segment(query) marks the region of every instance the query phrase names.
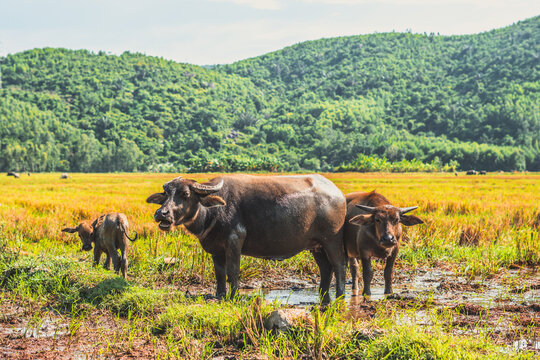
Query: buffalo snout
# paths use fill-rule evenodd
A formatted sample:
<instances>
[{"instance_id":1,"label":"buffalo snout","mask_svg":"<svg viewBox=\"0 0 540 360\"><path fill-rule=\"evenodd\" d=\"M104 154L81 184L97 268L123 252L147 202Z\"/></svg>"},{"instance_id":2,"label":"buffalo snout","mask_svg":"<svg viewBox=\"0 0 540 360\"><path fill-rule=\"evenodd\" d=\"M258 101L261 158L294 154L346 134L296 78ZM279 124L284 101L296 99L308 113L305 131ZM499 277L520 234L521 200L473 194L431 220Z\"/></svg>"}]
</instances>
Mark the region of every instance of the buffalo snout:
<instances>
[{"instance_id":1,"label":"buffalo snout","mask_svg":"<svg viewBox=\"0 0 540 360\"><path fill-rule=\"evenodd\" d=\"M381 245L382 245L386 247L391 247L397 244L397 240L395 236L391 234L387 233L383 235L380 240Z\"/></svg>"},{"instance_id":2,"label":"buffalo snout","mask_svg":"<svg viewBox=\"0 0 540 360\"><path fill-rule=\"evenodd\" d=\"M171 215L171 213L168 209L164 208L160 208L155 212L154 216L154 220L159 223L159 228L162 230L169 230L171 227L174 220Z\"/></svg>"},{"instance_id":3,"label":"buffalo snout","mask_svg":"<svg viewBox=\"0 0 540 360\"><path fill-rule=\"evenodd\" d=\"M92 250L92 245L90 244L84 244L82 248L83 251L88 251Z\"/></svg>"}]
</instances>

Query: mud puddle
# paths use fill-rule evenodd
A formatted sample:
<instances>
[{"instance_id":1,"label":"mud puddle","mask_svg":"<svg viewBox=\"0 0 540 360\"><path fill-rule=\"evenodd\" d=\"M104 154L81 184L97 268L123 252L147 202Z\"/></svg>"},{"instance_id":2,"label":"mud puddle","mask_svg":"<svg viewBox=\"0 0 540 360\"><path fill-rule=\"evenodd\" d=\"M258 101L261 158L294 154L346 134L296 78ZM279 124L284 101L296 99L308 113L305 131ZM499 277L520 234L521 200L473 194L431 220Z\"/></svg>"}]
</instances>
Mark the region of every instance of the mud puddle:
<instances>
[{"instance_id":1,"label":"mud puddle","mask_svg":"<svg viewBox=\"0 0 540 360\"><path fill-rule=\"evenodd\" d=\"M443 321L448 322L443 314L452 314L448 326L453 333L464 335L479 335L486 334L507 349L540 351L540 273L528 270L524 271L511 270L491 279L479 280L472 280L444 270L417 270L407 274L396 274L394 282L394 294L390 296L384 295L384 283L381 275L375 277L371 288L372 294L368 299L361 295L362 285L359 290L352 290L351 283L347 284L345 297L351 317L359 319L380 316L382 311L386 313L382 316L392 315L398 324L432 326ZM241 291L246 295L261 292L267 301L297 307L307 307L319 304L318 288L311 283L302 287L294 286L278 289L267 289L263 288ZM335 289L334 283L330 291L333 298Z\"/></svg>"},{"instance_id":2,"label":"mud puddle","mask_svg":"<svg viewBox=\"0 0 540 360\"><path fill-rule=\"evenodd\" d=\"M396 275L394 282L394 294L388 297L384 293L384 284L382 280L375 278L371 288L372 295L368 299L372 301L379 301L384 299L403 300L430 300L434 303L449 305L461 303L467 303L487 307L491 307L502 304L515 305L521 305L540 304L540 273L528 271L524 272L510 271L501 278L482 280L470 280L447 271L437 270L419 270L406 275ZM290 278L282 283L289 285L285 288L256 288L252 287L241 289L241 293L248 295L260 291L269 302L277 301L285 305L301 306L318 304L319 300L318 287L311 282ZM353 290L350 282L346 287L345 301L355 303L364 298L361 294L361 283L359 291ZM330 291L332 296L335 290L334 283Z\"/></svg>"}]
</instances>

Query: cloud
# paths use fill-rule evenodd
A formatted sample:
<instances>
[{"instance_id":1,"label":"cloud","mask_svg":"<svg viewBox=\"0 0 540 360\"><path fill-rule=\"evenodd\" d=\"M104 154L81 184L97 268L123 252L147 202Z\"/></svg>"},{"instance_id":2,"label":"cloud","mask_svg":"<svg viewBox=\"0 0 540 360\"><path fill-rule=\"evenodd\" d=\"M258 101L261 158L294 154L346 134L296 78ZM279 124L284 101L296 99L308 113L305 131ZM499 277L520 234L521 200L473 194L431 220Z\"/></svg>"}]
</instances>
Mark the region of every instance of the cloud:
<instances>
[{"instance_id":1,"label":"cloud","mask_svg":"<svg viewBox=\"0 0 540 360\"><path fill-rule=\"evenodd\" d=\"M197 27L197 31L193 31L193 24L188 23L168 26L155 26L148 33L142 36L154 40L151 47L147 47L147 54L156 54L179 61L202 65L207 64L228 63L260 55L286 47L303 41L343 35L359 34L368 30L356 21L343 21L330 17L319 21L313 22L308 19L292 22L285 19L247 19L224 24L209 24Z\"/></svg>"},{"instance_id":2,"label":"cloud","mask_svg":"<svg viewBox=\"0 0 540 360\"><path fill-rule=\"evenodd\" d=\"M116 5L109 8L90 6L74 9L70 8L42 6L29 12L26 3L34 0L7 0L21 5L8 7L8 11L0 14L0 56L31 48L48 46L111 51L117 55L126 50L160 56L178 61L199 64L227 63L263 54L300 42L327 37L364 34L392 31L432 32L450 35L475 33L509 25L513 22L537 15L540 11L540 2L531 0L516 0L504 7L498 6L504 0L491 0L496 6L484 7L469 4L487 4L489 0L451 0L432 1L427 5L428 0L199 0L195 1L155 0L160 6L144 6L125 8Z\"/></svg>"},{"instance_id":3,"label":"cloud","mask_svg":"<svg viewBox=\"0 0 540 360\"><path fill-rule=\"evenodd\" d=\"M464 5L484 7L495 6L503 6L508 5L508 1L504 0L439 0L435 1L431 0L298 0L305 3L332 5L347 5L351 6L367 4L375 5L373 4L412 5L435 5L439 6L446 5ZM514 0L514 3L526 3L531 2L528 0Z\"/></svg>"},{"instance_id":4,"label":"cloud","mask_svg":"<svg viewBox=\"0 0 540 360\"><path fill-rule=\"evenodd\" d=\"M260 10L278 10L282 9L282 3L277 0L211 0L218 2L231 2L235 4L248 6Z\"/></svg>"}]
</instances>

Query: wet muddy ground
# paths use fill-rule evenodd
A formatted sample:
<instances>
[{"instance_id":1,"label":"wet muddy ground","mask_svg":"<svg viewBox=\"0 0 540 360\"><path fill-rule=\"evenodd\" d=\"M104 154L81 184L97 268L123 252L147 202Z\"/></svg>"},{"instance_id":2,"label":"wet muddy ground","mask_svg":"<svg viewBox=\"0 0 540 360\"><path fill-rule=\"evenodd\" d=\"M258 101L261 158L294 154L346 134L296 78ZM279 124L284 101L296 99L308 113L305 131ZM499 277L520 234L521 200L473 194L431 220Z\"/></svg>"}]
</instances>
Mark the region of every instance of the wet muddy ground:
<instances>
[{"instance_id":1,"label":"wet muddy ground","mask_svg":"<svg viewBox=\"0 0 540 360\"><path fill-rule=\"evenodd\" d=\"M371 296L366 298L348 284L345 297L351 318L371 318L391 314L398 322L432 326L442 318L450 318L448 329L457 334L471 334L485 333L502 345L515 349L540 351L540 272L531 269L507 270L502 274L486 279L471 280L461 276L456 276L453 272L435 269L411 271L405 274L396 274L394 281L394 295L384 296L384 282L380 275L374 277ZM292 280L292 284L287 288L279 288L259 289L268 301L276 301L281 304L299 307L308 307L318 304L318 292L312 281ZM243 289L243 294L249 294L255 290Z\"/></svg>"},{"instance_id":2,"label":"wet muddy ground","mask_svg":"<svg viewBox=\"0 0 540 360\"><path fill-rule=\"evenodd\" d=\"M458 334L485 334L501 345L501 351L513 349L540 351L540 273L531 269L509 270L491 278L471 280L440 269L417 270L406 272L396 272L394 282L394 294L386 298L383 294L382 274L376 273L372 286L372 296L368 299L353 291L348 283L345 300L351 317L361 319L372 319L378 317L390 316L400 323L413 323L429 327L442 322L448 331ZM0 359L77 359L98 358L98 350L108 347L107 340L118 336L122 320L113 317L110 313L97 311L81 323L74 322L69 315L58 313L51 309L32 309L4 301L0 305ZM318 304L317 277L299 279L292 276L262 281L254 281L244 284L241 293L246 296L261 292L266 300L288 306L309 308ZM156 349L165 346L159 338L136 339L128 344L121 339L114 342L119 349L112 349L115 357L121 359L154 357ZM214 289L191 285L189 292L193 295L209 295Z\"/></svg>"},{"instance_id":3,"label":"wet muddy ground","mask_svg":"<svg viewBox=\"0 0 540 360\"><path fill-rule=\"evenodd\" d=\"M121 359L153 358L155 347L145 339L137 339L131 344L111 341L119 339L121 323L107 312L95 311L86 319L81 321L60 313L53 309L25 307L3 301L0 305L0 359L101 359L100 351L109 346L107 340L115 344L110 349L114 359Z\"/></svg>"}]
</instances>

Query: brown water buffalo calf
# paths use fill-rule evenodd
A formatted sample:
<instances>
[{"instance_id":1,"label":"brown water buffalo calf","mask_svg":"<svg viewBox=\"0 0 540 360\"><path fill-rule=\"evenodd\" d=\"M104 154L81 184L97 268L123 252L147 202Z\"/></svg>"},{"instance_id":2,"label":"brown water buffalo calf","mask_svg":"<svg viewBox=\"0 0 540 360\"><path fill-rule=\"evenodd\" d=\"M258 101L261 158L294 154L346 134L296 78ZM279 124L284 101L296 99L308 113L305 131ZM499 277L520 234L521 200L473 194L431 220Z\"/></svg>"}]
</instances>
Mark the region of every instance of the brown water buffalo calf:
<instances>
[{"instance_id":1,"label":"brown water buffalo calf","mask_svg":"<svg viewBox=\"0 0 540 360\"><path fill-rule=\"evenodd\" d=\"M346 195L347 203L347 213L344 231L345 246L350 260L350 265L354 290L358 287L357 279L358 263L356 259L360 258L362 265L364 286L363 295L371 295L370 285L373 275L371 264L371 257L386 259L386 264L384 272L385 286L384 294L392 294L392 277L393 267L398 253L402 232L402 225L410 226L423 223L421 219L413 215L403 215L417 208L413 207L401 208L395 207L382 195L373 191L368 193L357 192Z\"/></svg>"},{"instance_id":2,"label":"brown water buffalo calf","mask_svg":"<svg viewBox=\"0 0 540 360\"><path fill-rule=\"evenodd\" d=\"M328 292L333 271L336 275L336 297L344 295L346 262L342 240L346 209L346 202L343 194L332 182L320 175L290 176L257 176L236 174L217 177L204 184L188 179L176 178L163 185L164 192L151 195L146 202L162 205L153 215L161 230L168 231L172 225L183 225L198 238L204 250L212 255L217 283L217 297L221 298L226 295L226 279L230 284L231 297L237 292L240 264L240 255L246 255L264 259L281 260L291 257L304 250L312 250L321 273L320 289L323 303L330 302Z\"/></svg>"},{"instance_id":3,"label":"brown water buffalo calf","mask_svg":"<svg viewBox=\"0 0 540 360\"><path fill-rule=\"evenodd\" d=\"M98 266L102 253L106 253L106 259L104 265L105 269L110 269L111 259L113 263L114 269L117 273L121 268L123 277L126 278L126 274L128 266L127 252L129 247L128 239L134 242L137 238L137 233L132 240L128 235L129 222L123 213L111 213L99 216L95 221L88 220L81 222L77 227L71 228L63 228L62 232L74 233L77 232L82 242L82 250L89 251L92 249L92 243L94 243L94 266ZM121 257L119 257L118 250L120 250Z\"/></svg>"}]
</instances>

